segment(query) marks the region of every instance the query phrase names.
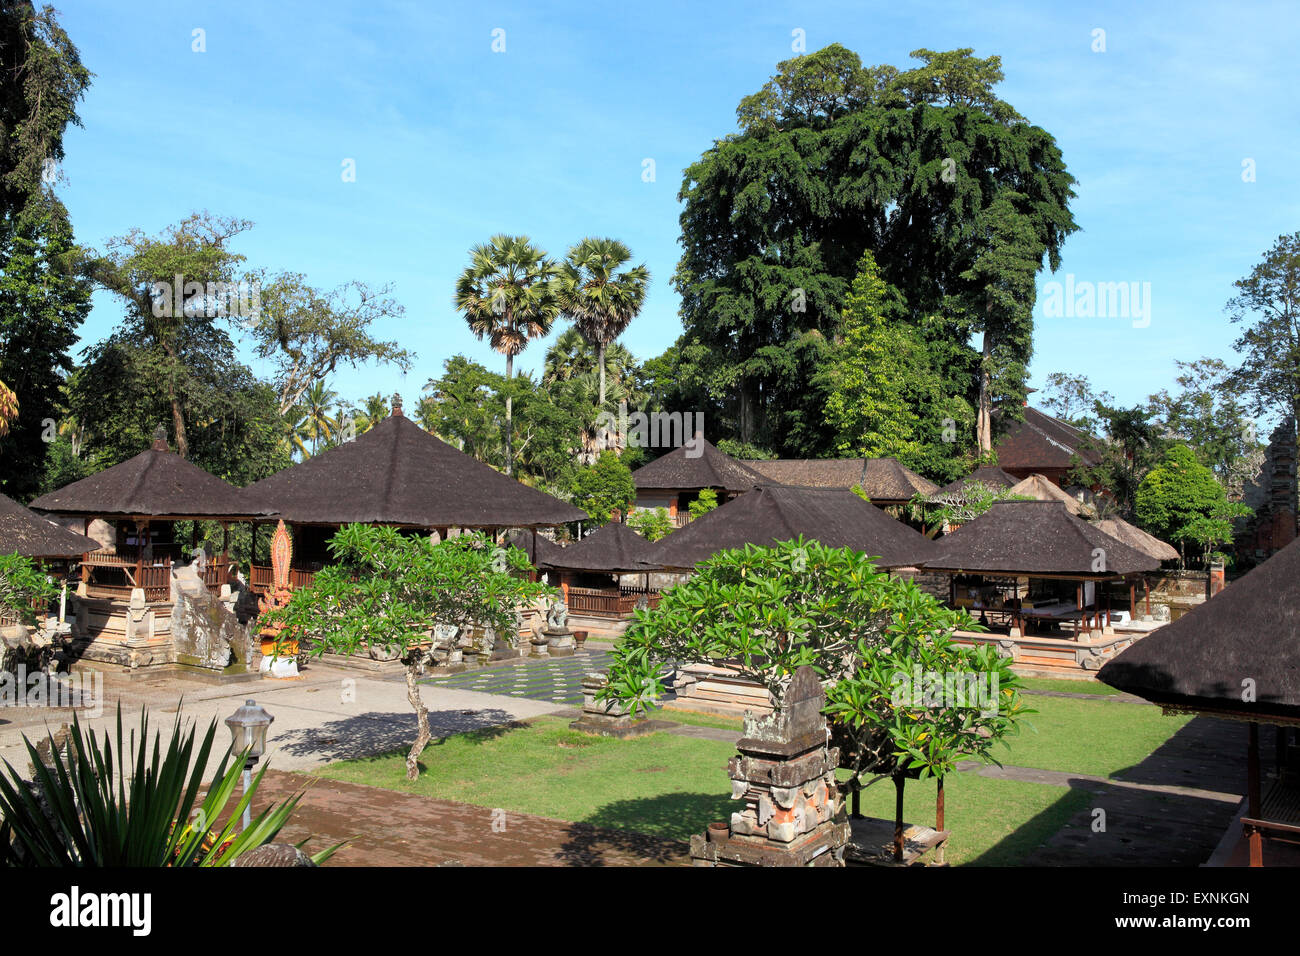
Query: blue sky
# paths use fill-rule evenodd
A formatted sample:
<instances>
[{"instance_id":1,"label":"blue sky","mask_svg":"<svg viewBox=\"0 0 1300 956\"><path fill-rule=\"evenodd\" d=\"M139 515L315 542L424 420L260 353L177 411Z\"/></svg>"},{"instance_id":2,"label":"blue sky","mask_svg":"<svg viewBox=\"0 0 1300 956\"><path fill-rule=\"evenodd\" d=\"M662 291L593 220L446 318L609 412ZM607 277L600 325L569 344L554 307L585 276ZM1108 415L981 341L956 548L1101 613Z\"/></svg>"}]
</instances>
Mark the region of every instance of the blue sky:
<instances>
[{"instance_id":1,"label":"blue sky","mask_svg":"<svg viewBox=\"0 0 1300 956\"><path fill-rule=\"evenodd\" d=\"M1150 283L1150 323L1115 317L1045 316L1040 295L1032 385L1054 370L1084 375L1128 405L1173 382L1176 360L1211 355L1235 361L1224 302L1279 234L1300 230L1300 115L1294 92L1300 18L1291 4L1098 3L1077 11L1057 3L695 4L208 3L65 0L55 5L95 79L81 110L84 129L69 131L61 190L81 242L95 246L138 225L151 235L198 208L256 223L235 245L252 266L304 272L313 284L388 283L406 308L405 320L380 330L419 354L410 374L375 367L340 371L330 383L348 400L398 389L411 398L458 351L502 369L504 362L470 334L450 301L470 246L497 232L525 233L556 256L585 235L612 235L625 241L654 274L648 302L623 341L642 360L662 352L682 331L670 279L678 258L680 170L735 127L734 108L792 54L792 31L803 30L808 51L839 41L870 62L908 67L910 50L966 48L1003 58L1002 97L1055 136L1078 183L1073 211L1082 229L1067 241L1061 270L1038 281ZM122 314L113 298L101 292L83 332L83 345L107 336ZM526 351L516 367L537 370L546 350L543 342ZM492 52L495 29L505 30L505 52ZM341 177L345 159L355 160L356 182ZM1243 161L1254 160L1255 182L1243 182ZM646 158L655 160L655 182L642 180ZM207 52L193 52L194 30L202 30ZM1104 30L1105 52L1095 52L1095 30Z\"/></svg>"}]
</instances>

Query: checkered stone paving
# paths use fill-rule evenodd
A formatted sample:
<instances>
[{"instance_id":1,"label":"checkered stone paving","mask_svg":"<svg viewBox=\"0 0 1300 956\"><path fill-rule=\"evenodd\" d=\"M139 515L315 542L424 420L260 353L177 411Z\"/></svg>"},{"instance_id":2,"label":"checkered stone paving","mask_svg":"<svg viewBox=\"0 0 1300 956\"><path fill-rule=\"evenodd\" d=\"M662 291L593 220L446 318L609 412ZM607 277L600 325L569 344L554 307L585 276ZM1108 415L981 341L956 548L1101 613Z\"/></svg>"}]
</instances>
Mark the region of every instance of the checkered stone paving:
<instances>
[{"instance_id":1,"label":"checkered stone paving","mask_svg":"<svg viewBox=\"0 0 1300 956\"><path fill-rule=\"evenodd\" d=\"M582 706L582 680L586 674L609 666L609 653L603 650L582 650L567 658L523 660L516 664L478 669L443 677L428 678L421 683L550 702L558 706Z\"/></svg>"}]
</instances>

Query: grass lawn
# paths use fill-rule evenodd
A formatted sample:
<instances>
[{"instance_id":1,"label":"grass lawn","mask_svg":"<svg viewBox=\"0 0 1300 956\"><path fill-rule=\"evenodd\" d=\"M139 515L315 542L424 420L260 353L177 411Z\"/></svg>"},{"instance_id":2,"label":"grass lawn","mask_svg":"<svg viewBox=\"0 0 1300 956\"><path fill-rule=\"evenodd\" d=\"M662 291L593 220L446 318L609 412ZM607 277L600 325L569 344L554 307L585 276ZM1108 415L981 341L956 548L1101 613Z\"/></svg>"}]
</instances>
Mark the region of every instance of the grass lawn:
<instances>
[{"instance_id":1,"label":"grass lawn","mask_svg":"<svg viewBox=\"0 0 1300 956\"><path fill-rule=\"evenodd\" d=\"M532 814L563 820L623 828L683 841L713 821L727 819L731 811L726 765L736 749L730 744L661 733L623 740L588 735L568 730L566 719L541 717L520 726L459 734L431 744L421 757L422 773L414 784L405 779L404 752L332 764L318 771L322 776L488 807Z\"/></svg>"},{"instance_id":2,"label":"grass lawn","mask_svg":"<svg viewBox=\"0 0 1300 956\"><path fill-rule=\"evenodd\" d=\"M1020 680L1025 688L1031 690L1112 696L1122 694L1119 690L1097 680L1093 679L1043 678L1026 677Z\"/></svg>"},{"instance_id":3,"label":"grass lawn","mask_svg":"<svg viewBox=\"0 0 1300 956\"><path fill-rule=\"evenodd\" d=\"M725 765L735 751L729 744L662 733L624 740L588 736L568 730L565 719L542 717L515 727L460 734L428 747L421 759L422 774L413 785L405 780L403 752L332 764L318 771L321 776L506 810L629 830L684 841L713 821L727 819L736 805L729 799ZM953 864L1012 865L1058 829L1088 799L1085 792L1012 781L992 780L961 772L948 778L946 825L954 831L947 859ZM934 781L909 781L904 805L909 822L934 823ZM863 793L863 813L892 819L894 789L886 780Z\"/></svg>"},{"instance_id":4,"label":"grass lawn","mask_svg":"<svg viewBox=\"0 0 1300 956\"><path fill-rule=\"evenodd\" d=\"M1116 702L1037 696L1026 696L1027 705L1039 712L1024 719L1033 727L1023 726L1019 736L1007 738L1010 749L995 745L993 755L1005 765L1110 776L1140 762L1189 721L1189 716L1164 716L1158 707Z\"/></svg>"}]
</instances>

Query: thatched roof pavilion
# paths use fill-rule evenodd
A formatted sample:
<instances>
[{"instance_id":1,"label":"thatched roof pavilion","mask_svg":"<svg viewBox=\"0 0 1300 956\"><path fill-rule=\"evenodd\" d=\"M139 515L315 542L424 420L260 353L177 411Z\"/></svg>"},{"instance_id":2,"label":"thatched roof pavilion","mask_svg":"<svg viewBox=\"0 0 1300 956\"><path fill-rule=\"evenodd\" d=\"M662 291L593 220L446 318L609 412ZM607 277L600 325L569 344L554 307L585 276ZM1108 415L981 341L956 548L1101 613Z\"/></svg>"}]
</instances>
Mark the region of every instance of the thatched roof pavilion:
<instances>
[{"instance_id":1,"label":"thatched roof pavilion","mask_svg":"<svg viewBox=\"0 0 1300 956\"><path fill-rule=\"evenodd\" d=\"M0 554L16 554L26 557L41 560L76 558L99 547L95 540L68 530L44 518L10 498L0 494Z\"/></svg>"},{"instance_id":2,"label":"thatched roof pavilion","mask_svg":"<svg viewBox=\"0 0 1300 956\"><path fill-rule=\"evenodd\" d=\"M826 488L797 488L768 485L750 491L670 534L655 545L649 560L655 567L688 570L719 551L751 544L765 546L802 536L832 547L847 547L878 557L877 565L883 568L915 567L934 551L934 542L847 490Z\"/></svg>"},{"instance_id":3,"label":"thatched roof pavilion","mask_svg":"<svg viewBox=\"0 0 1300 956\"><path fill-rule=\"evenodd\" d=\"M1216 596L1131 646L1102 668L1097 676L1107 684L1175 710L1189 710L1252 719L1300 721L1300 543L1299 539L1239 579ZM1244 678L1254 681L1255 701L1246 704L1242 699Z\"/></svg>"},{"instance_id":4,"label":"thatched roof pavilion","mask_svg":"<svg viewBox=\"0 0 1300 956\"><path fill-rule=\"evenodd\" d=\"M853 458L849 459L790 459L754 460L744 462L771 483L800 488L830 488L849 489L859 485L874 504L904 504L918 494L929 495L937 491L938 486L891 458Z\"/></svg>"},{"instance_id":5,"label":"thatched roof pavilion","mask_svg":"<svg viewBox=\"0 0 1300 956\"><path fill-rule=\"evenodd\" d=\"M1076 635L1109 622L1110 610L1087 596L1098 581L1128 580L1130 613L1136 612L1136 582L1143 572L1158 568L1161 561L1112 537L1070 512L1066 501L996 501L988 511L937 541L934 553L924 561L924 569L952 574L954 601L957 575L1016 580L1016 595L1010 608L1012 637L1022 636L1026 620L1073 624ZM1027 607L1019 596L1021 579L1057 579L1077 582L1072 604L1059 599L1045 606Z\"/></svg>"},{"instance_id":6,"label":"thatched roof pavilion","mask_svg":"<svg viewBox=\"0 0 1300 956\"><path fill-rule=\"evenodd\" d=\"M1010 576L1056 577L1102 580L1158 568L1160 561L1117 540L1069 512L1064 501L1006 501L994 503L987 512L938 541L933 552L924 562L925 569L965 573ZM1096 566L1098 550L1104 552L1104 564L1099 571Z\"/></svg>"},{"instance_id":7,"label":"thatched roof pavilion","mask_svg":"<svg viewBox=\"0 0 1300 956\"><path fill-rule=\"evenodd\" d=\"M334 526L352 523L371 523L419 529L475 528L492 529L554 526L587 518L585 512L499 472L436 438L404 416L398 399L391 414L373 428L351 440L283 470L244 489L245 506L259 514L273 514L292 524Z\"/></svg>"},{"instance_id":8,"label":"thatched roof pavilion","mask_svg":"<svg viewBox=\"0 0 1300 956\"><path fill-rule=\"evenodd\" d=\"M1165 707L1167 712L1189 712L1249 722L1247 807L1243 821L1251 866L1262 865L1262 834L1278 830L1293 842L1300 833L1300 796L1294 776L1280 775L1264 792L1260 771L1259 724L1300 727L1300 543L1298 539L1200 606L1125 650L1102 668L1097 676L1105 683Z\"/></svg>"},{"instance_id":9,"label":"thatched roof pavilion","mask_svg":"<svg viewBox=\"0 0 1300 956\"><path fill-rule=\"evenodd\" d=\"M701 436L697 436L690 443L678 447L632 472L633 483L637 490L699 490L707 488L719 491L742 492L765 480L757 472L720 451Z\"/></svg>"},{"instance_id":10,"label":"thatched roof pavilion","mask_svg":"<svg viewBox=\"0 0 1300 956\"><path fill-rule=\"evenodd\" d=\"M33 509L57 514L137 520L244 520L269 513L264 509L250 503L238 489L170 451L160 428L149 449L126 461L37 498L29 505Z\"/></svg>"},{"instance_id":11,"label":"thatched roof pavilion","mask_svg":"<svg viewBox=\"0 0 1300 956\"><path fill-rule=\"evenodd\" d=\"M507 540L509 544L524 551L535 568L539 567L552 555L561 553L565 549L555 542L541 534L537 534L535 529L515 531Z\"/></svg>"},{"instance_id":12,"label":"thatched roof pavilion","mask_svg":"<svg viewBox=\"0 0 1300 956\"><path fill-rule=\"evenodd\" d=\"M650 557L656 546L623 522L610 522L573 545L555 550L542 560L541 567L566 571L587 571L614 574L646 571L653 567Z\"/></svg>"}]
</instances>

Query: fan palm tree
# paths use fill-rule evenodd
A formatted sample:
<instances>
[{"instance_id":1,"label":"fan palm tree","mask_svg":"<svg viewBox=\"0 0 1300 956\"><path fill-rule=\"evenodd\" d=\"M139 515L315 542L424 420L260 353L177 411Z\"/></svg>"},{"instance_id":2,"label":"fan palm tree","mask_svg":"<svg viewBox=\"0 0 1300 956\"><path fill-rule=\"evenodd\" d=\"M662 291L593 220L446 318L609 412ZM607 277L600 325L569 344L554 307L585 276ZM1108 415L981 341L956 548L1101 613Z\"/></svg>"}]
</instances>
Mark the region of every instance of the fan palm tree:
<instances>
[{"instance_id":1,"label":"fan palm tree","mask_svg":"<svg viewBox=\"0 0 1300 956\"><path fill-rule=\"evenodd\" d=\"M563 314L571 318L579 332L596 347L600 382L599 405L605 407L605 362L607 346L621 334L640 311L644 303L651 274L644 264L619 272L632 256L625 244L613 239L588 237L572 247L560 272L560 291Z\"/></svg>"},{"instance_id":2,"label":"fan palm tree","mask_svg":"<svg viewBox=\"0 0 1300 956\"><path fill-rule=\"evenodd\" d=\"M487 338L492 349L506 356L506 379L513 380L513 361L533 339L546 335L560 310L557 284L558 266L524 236L495 235L485 244L476 245L470 250L471 262L457 281L454 302L457 309L464 314L470 329L480 339ZM506 475L512 474L512 398L507 394L504 435Z\"/></svg>"}]
</instances>

